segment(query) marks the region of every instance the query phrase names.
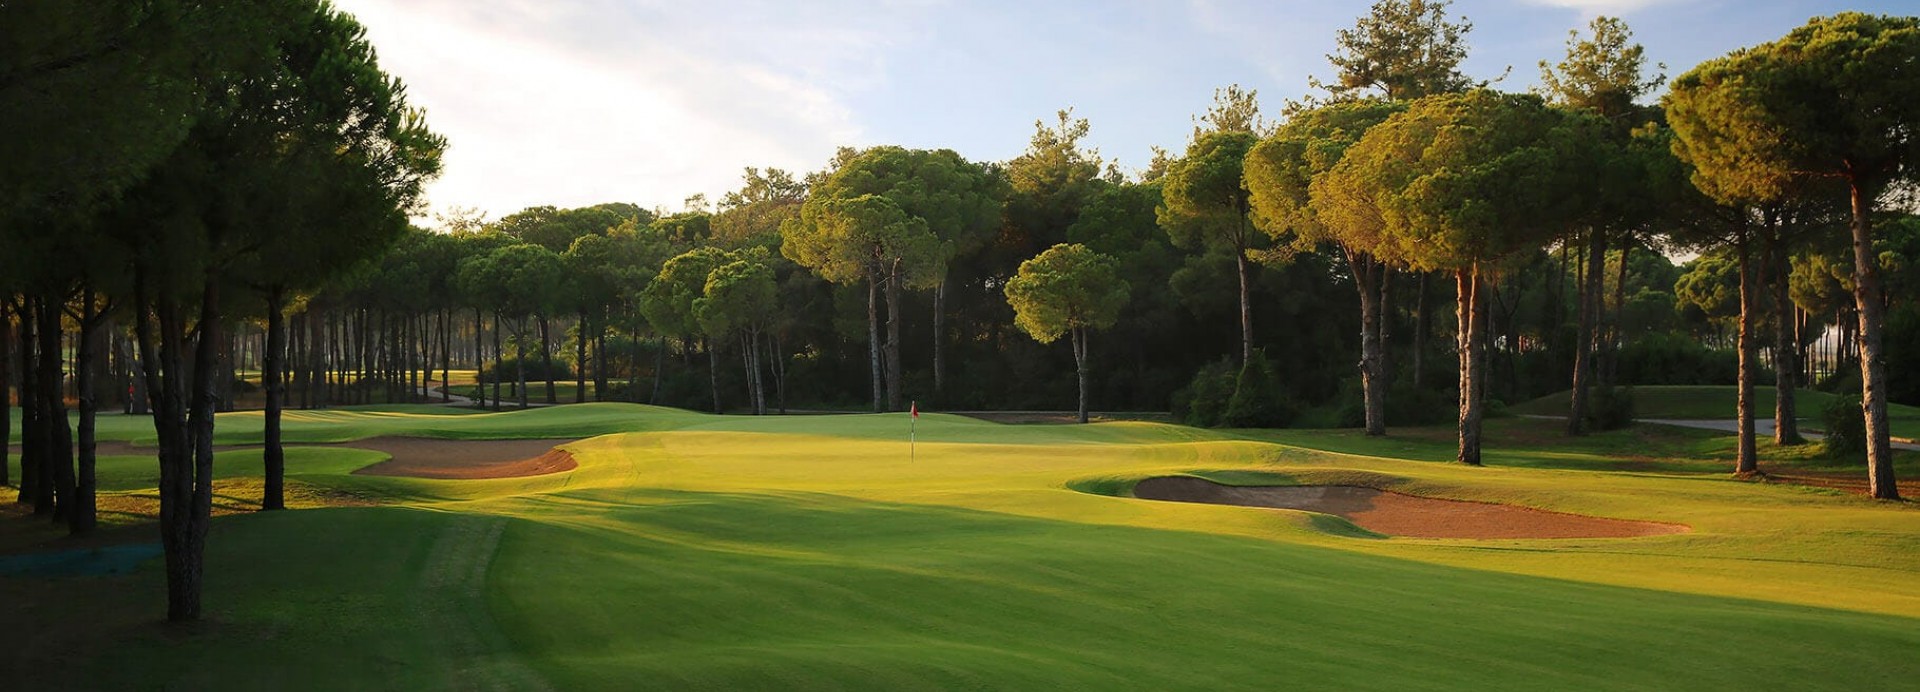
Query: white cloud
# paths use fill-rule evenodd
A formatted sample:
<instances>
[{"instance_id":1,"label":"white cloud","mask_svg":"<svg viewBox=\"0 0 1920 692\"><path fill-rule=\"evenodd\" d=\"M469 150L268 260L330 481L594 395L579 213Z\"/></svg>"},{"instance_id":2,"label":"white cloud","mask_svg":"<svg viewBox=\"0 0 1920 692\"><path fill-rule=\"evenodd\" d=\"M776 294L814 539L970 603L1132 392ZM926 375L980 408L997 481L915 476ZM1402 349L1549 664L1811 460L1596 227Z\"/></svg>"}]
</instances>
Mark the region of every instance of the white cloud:
<instances>
[{"instance_id":1,"label":"white cloud","mask_svg":"<svg viewBox=\"0 0 1920 692\"><path fill-rule=\"evenodd\" d=\"M1675 0L1524 0L1532 4L1578 10L1583 16L1588 17L1603 15L1618 16L1661 4L1667 4Z\"/></svg>"},{"instance_id":2,"label":"white cloud","mask_svg":"<svg viewBox=\"0 0 1920 692\"><path fill-rule=\"evenodd\" d=\"M568 3L513 0L473 3L456 0L340 0L337 5L365 23L385 70L406 82L412 104L426 109L429 125L450 139L443 176L427 189L433 208L477 207L496 217L532 205L576 206L608 201L629 201L674 209L691 193L713 196L735 187L744 166L776 166L802 172L822 165L838 145L858 143L864 127L844 104L847 94L874 88L886 79L880 51L911 14L867 12L864 24L815 7L715 8L675 2L642 4L587 0ZM809 15L841 23L804 25Z\"/></svg>"}]
</instances>

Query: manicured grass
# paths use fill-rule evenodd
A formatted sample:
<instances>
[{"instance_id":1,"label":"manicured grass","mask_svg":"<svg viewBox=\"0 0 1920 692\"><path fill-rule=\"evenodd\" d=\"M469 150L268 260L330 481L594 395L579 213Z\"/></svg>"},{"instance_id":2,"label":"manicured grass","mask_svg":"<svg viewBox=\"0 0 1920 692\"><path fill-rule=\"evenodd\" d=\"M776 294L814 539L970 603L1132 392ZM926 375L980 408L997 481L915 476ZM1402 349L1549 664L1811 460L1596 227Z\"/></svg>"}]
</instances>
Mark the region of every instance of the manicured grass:
<instances>
[{"instance_id":1,"label":"manicured grass","mask_svg":"<svg viewBox=\"0 0 1920 692\"><path fill-rule=\"evenodd\" d=\"M1828 491L1726 480L1716 435L1644 426L1567 441L1547 421L1499 420L1489 430L1487 469L1452 466L1449 429L1396 430L1386 440L1326 431L1210 431L1148 423L1006 426L947 415L923 415L910 461L904 415L751 418L611 404L465 416L338 412L336 418L300 421L302 435L340 439L373 433L457 437L562 436L626 430L569 445L581 467L552 477L479 481L429 481L345 475L360 460L323 456L304 466L300 481L396 503L218 518L207 565L210 622L181 632L156 626L162 579L152 565L130 576L32 580L0 576L0 616L39 639L0 642L0 668L26 671L20 682L98 687L353 687L754 688L1224 688L1889 689L1920 674L1920 512ZM1134 479L1191 472L1226 482L1367 483L1406 492L1692 525L1693 533L1645 538L1481 541L1356 538L1307 513L1133 500L1122 495ZM61 667L38 658L76 641L93 646ZM89 614L84 626L61 619L76 608Z\"/></svg>"},{"instance_id":2,"label":"manicured grass","mask_svg":"<svg viewBox=\"0 0 1920 692\"><path fill-rule=\"evenodd\" d=\"M1633 388L1636 418L1705 419L1731 419L1736 416L1737 386L1640 386ZM1509 411L1520 414L1565 416L1568 408L1569 393L1564 391L1509 407ZM1889 404L1889 415L1893 435L1901 437L1920 437L1920 407ZM1799 418L1817 423L1825 406L1835 398L1833 394L1815 390L1799 389L1794 397ZM1768 386L1755 388L1756 416L1771 419L1776 402L1774 388Z\"/></svg>"}]
</instances>

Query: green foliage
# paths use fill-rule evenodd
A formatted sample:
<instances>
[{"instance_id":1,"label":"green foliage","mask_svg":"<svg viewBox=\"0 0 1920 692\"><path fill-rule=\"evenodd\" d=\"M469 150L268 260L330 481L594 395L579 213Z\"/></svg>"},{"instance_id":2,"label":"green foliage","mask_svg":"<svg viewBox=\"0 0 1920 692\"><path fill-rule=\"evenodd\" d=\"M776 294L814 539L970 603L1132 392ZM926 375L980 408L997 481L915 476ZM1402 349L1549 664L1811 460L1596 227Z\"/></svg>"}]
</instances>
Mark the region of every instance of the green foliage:
<instances>
[{"instance_id":1,"label":"green foliage","mask_svg":"<svg viewBox=\"0 0 1920 692\"><path fill-rule=\"evenodd\" d=\"M1842 393L1833 397L1822 409L1822 420L1825 427L1821 450L1830 458L1856 461L1865 460L1867 444L1864 418L1858 393Z\"/></svg>"},{"instance_id":2,"label":"green foliage","mask_svg":"<svg viewBox=\"0 0 1920 692\"><path fill-rule=\"evenodd\" d=\"M1857 180L1870 198L1899 176L1913 176L1912 166L1920 160L1920 139L1911 134L1920 117L1920 76L1911 67L1920 57L1920 18L1844 13L1814 19L1780 39L1703 63L1676 79L1664 102L1677 135L1676 153L1696 167L1695 184L1721 202L1758 202L1787 199L1796 187L1831 176Z\"/></svg>"},{"instance_id":3,"label":"green foliage","mask_svg":"<svg viewBox=\"0 0 1920 692\"><path fill-rule=\"evenodd\" d=\"M1632 33L1625 22L1618 17L1596 16L1589 23L1589 37L1582 40L1577 30L1569 31L1567 57L1553 69L1545 60L1540 62L1542 90L1558 103L1595 112L1617 124L1637 125L1623 120L1635 108L1635 102L1664 83L1664 74L1643 78L1645 65L1644 48L1638 44L1630 44Z\"/></svg>"},{"instance_id":4,"label":"green foliage","mask_svg":"<svg viewBox=\"0 0 1920 692\"><path fill-rule=\"evenodd\" d=\"M1892 402L1909 405L1920 405L1920 304L1911 302L1889 311L1883 337L1888 361L1888 399Z\"/></svg>"},{"instance_id":5,"label":"green foliage","mask_svg":"<svg viewBox=\"0 0 1920 692\"><path fill-rule=\"evenodd\" d=\"M1538 97L1497 93L1483 89L1462 94L1427 97L1370 129L1314 187L1318 216L1330 226L1379 227L1382 240L1373 248L1376 257L1426 270L1451 270L1499 260L1540 245L1585 212L1590 184L1587 162L1591 123L1547 107Z\"/></svg>"},{"instance_id":6,"label":"green foliage","mask_svg":"<svg viewBox=\"0 0 1920 692\"><path fill-rule=\"evenodd\" d=\"M1264 351L1257 349L1242 367L1236 379L1233 392L1219 422L1223 427L1246 428L1269 428L1284 427L1293 420L1297 411Z\"/></svg>"},{"instance_id":7,"label":"green foliage","mask_svg":"<svg viewBox=\"0 0 1920 692\"><path fill-rule=\"evenodd\" d=\"M1592 389L1587 420L1590 429L1603 431L1623 428L1632 424L1635 414L1635 401L1632 387L1616 387L1602 386Z\"/></svg>"},{"instance_id":8,"label":"green foliage","mask_svg":"<svg viewBox=\"0 0 1920 692\"><path fill-rule=\"evenodd\" d=\"M774 318L778 308L778 297L774 274L767 264L764 250L757 249L732 255L729 261L715 266L706 277L701 296L693 301L692 308L696 320L705 334L717 338L742 331L756 334Z\"/></svg>"},{"instance_id":9,"label":"green foliage","mask_svg":"<svg viewBox=\"0 0 1920 692\"><path fill-rule=\"evenodd\" d=\"M1116 260L1079 244L1060 244L1022 263L1016 275L1008 281L1004 289L1008 303L1015 312L1015 325L1041 343L1051 343L1070 331L1085 329L1105 329L1112 326L1129 297L1130 285L1118 275Z\"/></svg>"},{"instance_id":10,"label":"green foliage","mask_svg":"<svg viewBox=\"0 0 1920 692\"><path fill-rule=\"evenodd\" d=\"M1720 318L1737 316L1740 311L1739 289L1740 281L1738 262L1722 253L1702 256L1687 265L1686 271L1674 285L1675 298L1681 307L1689 307L1700 311L1709 317Z\"/></svg>"},{"instance_id":11,"label":"green foliage","mask_svg":"<svg viewBox=\"0 0 1920 692\"><path fill-rule=\"evenodd\" d=\"M1340 29L1336 35L1336 53L1327 56L1338 72L1335 84L1312 83L1328 90L1338 99L1365 97L1370 90L1389 100L1407 100L1435 94L1457 92L1471 87L1474 83L1458 70L1468 51L1465 37L1473 27L1463 16L1449 22L1446 17L1449 0L1377 0L1352 29Z\"/></svg>"},{"instance_id":12,"label":"green foliage","mask_svg":"<svg viewBox=\"0 0 1920 692\"><path fill-rule=\"evenodd\" d=\"M1211 427L1221 424L1237 386L1238 378L1235 368L1230 360L1219 360L1205 365L1197 372L1187 386L1175 392L1172 404L1173 416L1188 425L1199 427Z\"/></svg>"},{"instance_id":13,"label":"green foliage","mask_svg":"<svg viewBox=\"0 0 1920 692\"><path fill-rule=\"evenodd\" d=\"M1204 134L1190 145L1184 157L1172 163L1162 183L1163 203L1157 213L1161 223L1180 247L1217 246L1243 251L1251 245L1252 237L1248 232L1249 194L1242 182L1243 167L1248 153L1258 141L1258 137L1250 132L1223 131Z\"/></svg>"},{"instance_id":14,"label":"green foliage","mask_svg":"<svg viewBox=\"0 0 1920 692\"><path fill-rule=\"evenodd\" d=\"M641 310L656 331L662 334L688 336L702 332L695 303L704 296L709 276L721 264L730 261L725 251L712 247L700 247L667 260L659 272L647 285L641 295Z\"/></svg>"},{"instance_id":15,"label":"green foliage","mask_svg":"<svg viewBox=\"0 0 1920 692\"><path fill-rule=\"evenodd\" d=\"M483 364L477 375L480 382L489 383L497 381L508 384L516 382L519 376L520 368L524 367L525 376L529 382L540 381L549 379L562 380L572 379L575 374L574 366L564 358L553 358L550 369L547 360L534 353L501 357L499 363L488 362Z\"/></svg>"},{"instance_id":16,"label":"green foliage","mask_svg":"<svg viewBox=\"0 0 1920 692\"><path fill-rule=\"evenodd\" d=\"M1737 379L1737 353L1729 350L1715 350L1684 334L1669 332L1655 332L1633 339L1622 346L1617 356L1618 382L1631 385L1702 385L1733 384Z\"/></svg>"},{"instance_id":17,"label":"green foliage","mask_svg":"<svg viewBox=\"0 0 1920 692\"><path fill-rule=\"evenodd\" d=\"M1255 146L1245 160L1244 180L1255 225L1277 242L1290 242L1302 250L1324 241L1332 241L1354 250L1365 252L1378 243L1379 224L1360 222L1362 217L1349 214L1335 217L1344 223L1324 224L1317 215L1312 193L1314 180L1332 169L1369 128L1406 109L1403 102L1357 100L1341 101L1293 114L1281 129ZM1323 190L1323 194L1339 191Z\"/></svg>"},{"instance_id":18,"label":"green foliage","mask_svg":"<svg viewBox=\"0 0 1920 692\"><path fill-rule=\"evenodd\" d=\"M880 277L897 270L908 286L925 286L937 281L953 248L933 233L925 220L908 214L898 204L883 196L866 194L844 200L815 195L802 207L800 216L782 225L782 254L833 283L848 284Z\"/></svg>"}]
</instances>

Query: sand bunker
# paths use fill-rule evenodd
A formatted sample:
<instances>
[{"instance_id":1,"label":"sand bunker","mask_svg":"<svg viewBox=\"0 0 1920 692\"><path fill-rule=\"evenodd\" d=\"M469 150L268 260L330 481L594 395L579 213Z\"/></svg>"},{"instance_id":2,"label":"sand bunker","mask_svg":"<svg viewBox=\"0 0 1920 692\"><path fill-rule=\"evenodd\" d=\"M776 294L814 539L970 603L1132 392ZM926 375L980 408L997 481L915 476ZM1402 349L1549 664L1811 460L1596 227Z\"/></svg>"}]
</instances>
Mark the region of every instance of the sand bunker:
<instances>
[{"instance_id":1,"label":"sand bunker","mask_svg":"<svg viewBox=\"0 0 1920 692\"><path fill-rule=\"evenodd\" d=\"M342 445L388 453L392 459L355 470L359 474L444 479L473 479L523 477L568 471L577 467L577 463L568 452L555 448L563 440L455 440L397 437L374 437Z\"/></svg>"},{"instance_id":2,"label":"sand bunker","mask_svg":"<svg viewBox=\"0 0 1920 692\"><path fill-rule=\"evenodd\" d=\"M1276 486L1242 487L1221 485L1196 477L1157 477L1140 481L1133 489L1134 496L1143 499L1302 510L1340 516L1365 529L1385 535L1424 538L1580 538L1633 537L1679 533L1689 529L1682 525L1613 519L1547 511L1509 505L1427 498L1352 486Z\"/></svg>"}]
</instances>

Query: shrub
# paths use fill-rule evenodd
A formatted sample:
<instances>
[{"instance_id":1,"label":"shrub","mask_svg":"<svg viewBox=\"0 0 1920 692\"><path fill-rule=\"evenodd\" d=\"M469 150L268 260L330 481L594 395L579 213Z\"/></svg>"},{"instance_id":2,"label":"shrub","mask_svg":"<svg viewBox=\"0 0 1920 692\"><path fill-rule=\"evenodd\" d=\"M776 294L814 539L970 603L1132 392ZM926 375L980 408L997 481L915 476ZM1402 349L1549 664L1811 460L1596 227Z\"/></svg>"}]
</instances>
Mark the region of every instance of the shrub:
<instances>
[{"instance_id":1,"label":"shrub","mask_svg":"<svg viewBox=\"0 0 1920 692\"><path fill-rule=\"evenodd\" d=\"M1225 413L1237 383L1231 361L1223 360L1205 365L1194 377L1187 386L1174 393L1173 412L1176 418L1191 426L1210 427L1219 424Z\"/></svg>"},{"instance_id":2,"label":"shrub","mask_svg":"<svg viewBox=\"0 0 1920 692\"><path fill-rule=\"evenodd\" d=\"M1696 340L1682 334L1667 332L1650 334L1623 346L1617 355L1619 382L1632 385L1723 385L1738 383L1738 355L1735 351L1710 349Z\"/></svg>"},{"instance_id":3,"label":"shrub","mask_svg":"<svg viewBox=\"0 0 1920 692\"><path fill-rule=\"evenodd\" d=\"M1635 404L1632 387L1595 387L1591 392L1591 398L1586 424L1592 429L1601 431L1625 428L1633 422Z\"/></svg>"},{"instance_id":4,"label":"shrub","mask_svg":"<svg viewBox=\"0 0 1920 692\"><path fill-rule=\"evenodd\" d=\"M1822 445L1826 455L1834 459L1864 460L1866 453L1866 436L1860 398L1842 394L1832 398L1822 411L1825 433Z\"/></svg>"},{"instance_id":5,"label":"shrub","mask_svg":"<svg viewBox=\"0 0 1920 692\"><path fill-rule=\"evenodd\" d=\"M546 361L536 354L530 354L525 357L525 376L528 381L543 381L547 379ZM508 357L497 366L502 383L516 382L518 378L517 365L519 358ZM575 374L568 362L556 357L552 365L553 378L557 380L571 380L575 378ZM494 378L495 364L489 361L480 373L481 381L492 383Z\"/></svg>"},{"instance_id":6,"label":"shrub","mask_svg":"<svg viewBox=\"0 0 1920 692\"><path fill-rule=\"evenodd\" d=\"M1256 350L1239 372L1232 395L1220 421L1221 425L1229 427L1282 427L1292 420L1296 412L1288 399L1271 362L1262 351Z\"/></svg>"}]
</instances>

